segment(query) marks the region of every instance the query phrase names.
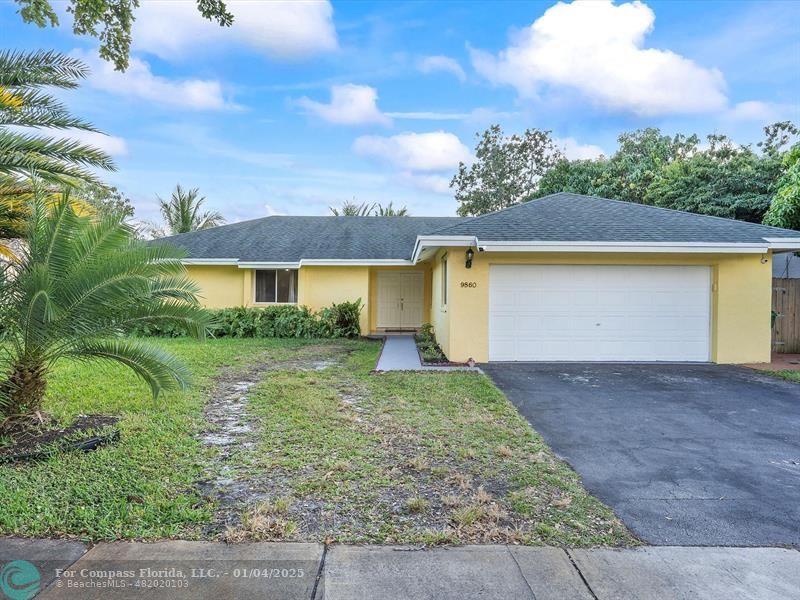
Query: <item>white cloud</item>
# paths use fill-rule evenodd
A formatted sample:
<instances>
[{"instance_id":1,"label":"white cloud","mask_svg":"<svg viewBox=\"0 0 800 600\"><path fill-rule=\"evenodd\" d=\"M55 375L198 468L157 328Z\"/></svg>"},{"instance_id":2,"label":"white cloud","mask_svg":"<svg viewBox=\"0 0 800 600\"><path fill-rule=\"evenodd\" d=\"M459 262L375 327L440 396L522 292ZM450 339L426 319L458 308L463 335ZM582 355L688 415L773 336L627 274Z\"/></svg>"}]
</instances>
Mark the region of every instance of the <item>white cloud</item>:
<instances>
[{"instance_id":1,"label":"white cloud","mask_svg":"<svg viewBox=\"0 0 800 600\"><path fill-rule=\"evenodd\" d=\"M214 51L227 43L242 45L256 50L271 58L282 60L296 60L336 50L338 45L333 19L333 8L329 1L291 1L275 0L258 2L250 0L226 0L225 4L235 18L232 27L223 27L202 17L193 1L163 0L146 0L137 11L132 35L135 49L149 52L166 59L181 57L200 51Z\"/></svg>"},{"instance_id":2,"label":"white cloud","mask_svg":"<svg viewBox=\"0 0 800 600\"><path fill-rule=\"evenodd\" d=\"M454 134L442 131L425 133L404 133L389 137L375 136L362 136L356 139L353 145L354 152L362 156L372 158L388 163L407 171L442 171L455 169L461 161L466 162L471 159L470 151Z\"/></svg>"},{"instance_id":3,"label":"white cloud","mask_svg":"<svg viewBox=\"0 0 800 600\"><path fill-rule=\"evenodd\" d=\"M439 194L451 195L451 191L449 185L451 178L441 175L433 175L429 174L425 175L408 172L403 172L398 175L398 180L403 183L408 184L418 189L433 192Z\"/></svg>"},{"instance_id":4,"label":"white cloud","mask_svg":"<svg viewBox=\"0 0 800 600\"><path fill-rule=\"evenodd\" d=\"M466 74L460 64L454 59L450 57L441 55L434 55L424 57L418 61L418 68L422 73L445 72L449 73L455 76L462 82L466 80Z\"/></svg>"},{"instance_id":5,"label":"white cloud","mask_svg":"<svg viewBox=\"0 0 800 600\"><path fill-rule=\"evenodd\" d=\"M786 119L792 120L798 112L798 105L773 103L758 101L743 101L732 106L724 115L726 119L737 121L755 121L764 124L770 123Z\"/></svg>"},{"instance_id":6,"label":"white cloud","mask_svg":"<svg viewBox=\"0 0 800 600\"><path fill-rule=\"evenodd\" d=\"M418 111L416 112L389 112L384 114L389 117L404 120L465 120L469 118L472 113L458 113L454 112L450 113L446 112L424 111Z\"/></svg>"},{"instance_id":7,"label":"white cloud","mask_svg":"<svg viewBox=\"0 0 800 600\"><path fill-rule=\"evenodd\" d=\"M152 74L149 64L137 58L131 58L128 70L123 73L115 71L112 64L85 53L75 52L82 60L90 65L91 73L88 82L91 87L117 95L131 97L154 103L196 110L216 110L236 108L234 104L227 102L224 97L221 82L214 80L186 79L174 80Z\"/></svg>"},{"instance_id":8,"label":"white cloud","mask_svg":"<svg viewBox=\"0 0 800 600\"><path fill-rule=\"evenodd\" d=\"M328 104L315 101L307 97L303 97L297 100L297 104L309 113L331 123L347 125L357 125L374 124L387 125L391 124L391 119L382 113L377 106L378 95L376 89L369 86L348 84L331 86L331 100Z\"/></svg>"},{"instance_id":9,"label":"white cloud","mask_svg":"<svg viewBox=\"0 0 800 600\"><path fill-rule=\"evenodd\" d=\"M270 204L264 204L264 216L270 217L271 216L281 216L286 215L286 213L274 207Z\"/></svg>"},{"instance_id":10,"label":"white cloud","mask_svg":"<svg viewBox=\"0 0 800 600\"><path fill-rule=\"evenodd\" d=\"M419 120L442 121L462 121L473 124L493 123L500 120L518 117L522 113L516 112L498 111L492 108L480 107L467 112L449 112L427 111L393 112L389 112L383 113L388 117L399 120Z\"/></svg>"},{"instance_id":11,"label":"white cloud","mask_svg":"<svg viewBox=\"0 0 800 600\"><path fill-rule=\"evenodd\" d=\"M569 160L577 160L594 159L602 155L605 155L605 151L599 146L588 144L581 144L571 137L559 138L554 139L554 143L558 146Z\"/></svg>"},{"instance_id":12,"label":"white cloud","mask_svg":"<svg viewBox=\"0 0 800 600\"><path fill-rule=\"evenodd\" d=\"M638 1L616 5L609 0L556 3L532 24L512 36L510 45L496 56L484 51L471 49L472 66L486 79L496 85L511 85L524 97L535 97L544 86L564 87L578 91L599 105L614 110L631 111L640 115L707 112L725 109L727 102L723 76L718 70L701 67L693 61L668 50L643 47L645 37L654 27L655 15L648 6Z\"/></svg>"}]
</instances>

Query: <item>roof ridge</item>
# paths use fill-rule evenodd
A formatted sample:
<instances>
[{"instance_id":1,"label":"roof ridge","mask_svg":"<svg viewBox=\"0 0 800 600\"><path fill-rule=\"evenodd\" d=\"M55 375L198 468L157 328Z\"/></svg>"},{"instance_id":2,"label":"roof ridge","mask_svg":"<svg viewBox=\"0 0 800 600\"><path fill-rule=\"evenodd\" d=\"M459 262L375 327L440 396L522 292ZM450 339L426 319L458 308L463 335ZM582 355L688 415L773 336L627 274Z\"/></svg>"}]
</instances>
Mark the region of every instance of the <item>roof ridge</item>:
<instances>
[{"instance_id":1,"label":"roof ridge","mask_svg":"<svg viewBox=\"0 0 800 600\"><path fill-rule=\"evenodd\" d=\"M515 209L523 207L534 201L539 201L561 195L569 194L567 192L558 192L546 195L538 198L526 200L510 206L487 213L470 217L463 217L469 220L470 223L495 215ZM459 226L460 224L452 225L431 233L440 233L452 228Z\"/></svg>"},{"instance_id":2,"label":"roof ridge","mask_svg":"<svg viewBox=\"0 0 800 600\"><path fill-rule=\"evenodd\" d=\"M688 215L724 221L729 224L732 222L740 225L753 226L785 232L794 230L767 225L760 223L754 223L737 219L687 211L658 206L654 205L603 197L594 195L569 192L561 192L549 195L552 196L559 194L568 195L611 202L619 204L640 206L665 212ZM546 196L539 199L546 198ZM800 238L800 231L798 235Z\"/></svg>"},{"instance_id":3,"label":"roof ridge","mask_svg":"<svg viewBox=\"0 0 800 600\"><path fill-rule=\"evenodd\" d=\"M728 224L735 223L737 227L744 226L750 228L756 227L786 233L794 230L725 217L692 212L636 202L603 197L595 195L570 192L557 192L537 198L533 198L496 211L475 216L470 219L470 223L505 212L530 205L531 203L563 196L572 196L580 198L585 198L609 202L622 205L632 205L674 214L691 215L695 217L724 221ZM462 223L448 226L431 233L439 234L444 233L448 230L460 227ZM797 236L800 237L800 231Z\"/></svg>"}]
</instances>

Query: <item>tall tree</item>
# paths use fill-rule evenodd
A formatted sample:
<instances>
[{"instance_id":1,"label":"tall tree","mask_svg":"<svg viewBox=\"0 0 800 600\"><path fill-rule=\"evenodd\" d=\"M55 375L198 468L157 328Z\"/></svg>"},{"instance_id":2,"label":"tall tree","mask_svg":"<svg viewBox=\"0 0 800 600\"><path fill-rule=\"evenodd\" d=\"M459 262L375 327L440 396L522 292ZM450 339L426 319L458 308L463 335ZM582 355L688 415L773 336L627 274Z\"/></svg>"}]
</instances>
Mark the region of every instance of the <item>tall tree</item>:
<instances>
[{"instance_id":1,"label":"tall tree","mask_svg":"<svg viewBox=\"0 0 800 600\"><path fill-rule=\"evenodd\" d=\"M89 123L71 115L63 104L43 90L48 87L73 90L88 73L87 67L77 60L55 52L17 52L0 50L0 175L11 177L27 176L34 172L43 179L54 181L83 180L97 183L97 177L87 168L116 169L112 160L105 152L74 140L56 138L30 132L30 128L42 128L62 130L73 129L96 132L96 128Z\"/></svg>"},{"instance_id":2,"label":"tall tree","mask_svg":"<svg viewBox=\"0 0 800 600\"><path fill-rule=\"evenodd\" d=\"M800 143L798 143L786 154L783 160L783 164L786 170L778 182L775 196L763 220L764 224L791 229L800 230Z\"/></svg>"},{"instance_id":3,"label":"tall tree","mask_svg":"<svg viewBox=\"0 0 800 600\"><path fill-rule=\"evenodd\" d=\"M158 198L161 213L164 220L164 228L152 227L151 232L154 237L161 237L205 229L218 226L225 223L225 218L218 211L201 211L206 198L199 195L199 189L195 188L186 190L178 183L169 200Z\"/></svg>"},{"instance_id":4,"label":"tall tree","mask_svg":"<svg viewBox=\"0 0 800 600\"><path fill-rule=\"evenodd\" d=\"M666 165L645 192L645 202L662 207L753 222L761 223L770 205L783 169L780 153L758 154L749 146L738 146L724 135L708 135L706 148Z\"/></svg>"},{"instance_id":5,"label":"tall tree","mask_svg":"<svg viewBox=\"0 0 800 600\"><path fill-rule=\"evenodd\" d=\"M0 348L0 414L8 416L29 414L39 410L45 391L49 368L60 359L114 361L129 367L149 385L153 394L185 385L188 375L186 368L173 356L154 346L122 336L143 323L181 324L198 338L204 334L209 318L196 299L197 287L185 275L181 253L172 246L139 243L132 239L132 228L113 216L95 220L77 215L66 195L52 208L48 207L49 198L37 188L28 224L27 244L10 277L9 266L0 267L0 319L4 327L4 343Z\"/></svg>"},{"instance_id":6,"label":"tall tree","mask_svg":"<svg viewBox=\"0 0 800 600\"><path fill-rule=\"evenodd\" d=\"M690 155L697 150L700 138L696 135L687 136L679 134L672 137L662 134L658 128L648 128L620 134L618 138L619 148L607 162L603 171L597 178L594 193L600 196L643 204L648 188L665 167Z\"/></svg>"},{"instance_id":7,"label":"tall tree","mask_svg":"<svg viewBox=\"0 0 800 600\"><path fill-rule=\"evenodd\" d=\"M594 160L577 160L571 161L564 159L560 160L556 165L545 173L538 182L538 187L534 197L535 198L559 192L567 192L590 195L599 195L599 190L609 162L604 158Z\"/></svg>"},{"instance_id":8,"label":"tall tree","mask_svg":"<svg viewBox=\"0 0 800 600\"><path fill-rule=\"evenodd\" d=\"M121 191L117 187L87 182L79 182L74 188L72 196L81 200L91 207L96 214L101 216L112 215L119 215L123 220L133 217L135 211L130 199Z\"/></svg>"},{"instance_id":9,"label":"tall tree","mask_svg":"<svg viewBox=\"0 0 800 600\"><path fill-rule=\"evenodd\" d=\"M564 157L552 139L550 132L536 129L528 129L521 135L506 136L499 125L493 125L481 134L477 134L478 139L475 150L475 161L469 166L461 161L458 171L451 181L450 187L455 189L455 198L459 203L458 214L463 216L483 214L511 206L529 199L537 193L539 179Z\"/></svg>"},{"instance_id":10,"label":"tall tree","mask_svg":"<svg viewBox=\"0 0 800 600\"><path fill-rule=\"evenodd\" d=\"M99 54L102 58L113 63L117 70L123 71L128 68L131 42L131 27L135 19L134 13L140 4L140 0L69 0L67 10L73 17L73 32L78 35L86 35L96 38L100 41ZM53 7L53 0L14 0L21 6L19 13L25 23L33 23L40 27L50 26L55 27L59 25L59 18ZM216 22L221 26L230 26L233 22L233 16L227 9L223 0L196 0L198 10L204 18Z\"/></svg>"}]
</instances>

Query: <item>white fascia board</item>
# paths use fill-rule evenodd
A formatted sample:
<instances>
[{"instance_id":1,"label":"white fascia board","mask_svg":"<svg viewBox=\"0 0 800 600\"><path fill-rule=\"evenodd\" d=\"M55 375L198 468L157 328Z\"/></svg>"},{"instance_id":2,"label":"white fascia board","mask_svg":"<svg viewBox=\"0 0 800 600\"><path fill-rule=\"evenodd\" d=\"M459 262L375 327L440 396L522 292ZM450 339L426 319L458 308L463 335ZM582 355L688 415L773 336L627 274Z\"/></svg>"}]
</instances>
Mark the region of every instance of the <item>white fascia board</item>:
<instances>
[{"instance_id":1,"label":"white fascia board","mask_svg":"<svg viewBox=\"0 0 800 600\"><path fill-rule=\"evenodd\" d=\"M184 265L211 266L234 266L240 264L237 258L198 258L196 259L188 258L181 261Z\"/></svg>"},{"instance_id":2,"label":"white fascia board","mask_svg":"<svg viewBox=\"0 0 800 600\"><path fill-rule=\"evenodd\" d=\"M358 259L302 259L298 262L242 262L238 263L238 267L244 269L297 269L306 266L409 266L413 264L410 260L402 259L374 259L370 260Z\"/></svg>"},{"instance_id":3,"label":"white fascia board","mask_svg":"<svg viewBox=\"0 0 800 600\"><path fill-rule=\"evenodd\" d=\"M299 268L300 264L295 262L239 262L237 266L241 269L295 269Z\"/></svg>"},{"instance_id":4,"label":"white fascia board","mask_svg":"<svg viewBox=\"0 0 800 600\"><path fill-rule=\"evenodd\" d=\"M302 266L408 266L413 264L411 260L403 259L302 259L299 264Z\"/></svg>"},{"instance_id":5,"label":"white fascia board","mask_svg":"<svg viewBox=\"0 0 800 600\"><path fill-rule=\"evenodd\" d=\"M656 253L765 253L769 248L769 244L743 244L692 242L600 242L554 241L541 242L507 241L481 241L480 248L488 252L595 252Z\"/></svg>"},{"instance_id":6,"label":"white fascia board","mask_svg":"<svg viewBox=\"0 0 800 600\"><path fill-rule=\"evenodd\" d=\"M451 236L429 235L418 235L416 239L411 261L416 264L423 249L437 247L478 247L478 239L474 236Z\"/></svg>"},{"instance_id":7,"label":"white fascia board","mask_svg":"<svg viewBox=\"0 0 800 600\"><path fill-rule=\"evenodd\" d=\"M764 238L769 244L769 248L773 250L784 250L788 251L793 250L800 250L800 238Z\"/></svg>"}]
</instances>

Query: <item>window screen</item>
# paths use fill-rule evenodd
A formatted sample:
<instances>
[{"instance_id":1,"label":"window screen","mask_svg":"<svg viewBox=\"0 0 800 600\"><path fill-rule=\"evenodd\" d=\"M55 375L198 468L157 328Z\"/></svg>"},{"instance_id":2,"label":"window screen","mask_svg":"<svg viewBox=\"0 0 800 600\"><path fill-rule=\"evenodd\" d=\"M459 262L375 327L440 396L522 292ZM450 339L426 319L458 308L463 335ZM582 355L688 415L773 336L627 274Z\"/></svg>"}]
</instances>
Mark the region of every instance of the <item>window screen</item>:
<instances>
[{"instance_id":1,"label":"window screen","mask_svg":"<svg viewBox=\"0 0 800 600\"><path fill-rule=\"evenodd\" d=\"M255 301L259 303L297 303L297 270L291 269L282 269L278 270L256 270Z\"/></svg>"}]
</instances>

